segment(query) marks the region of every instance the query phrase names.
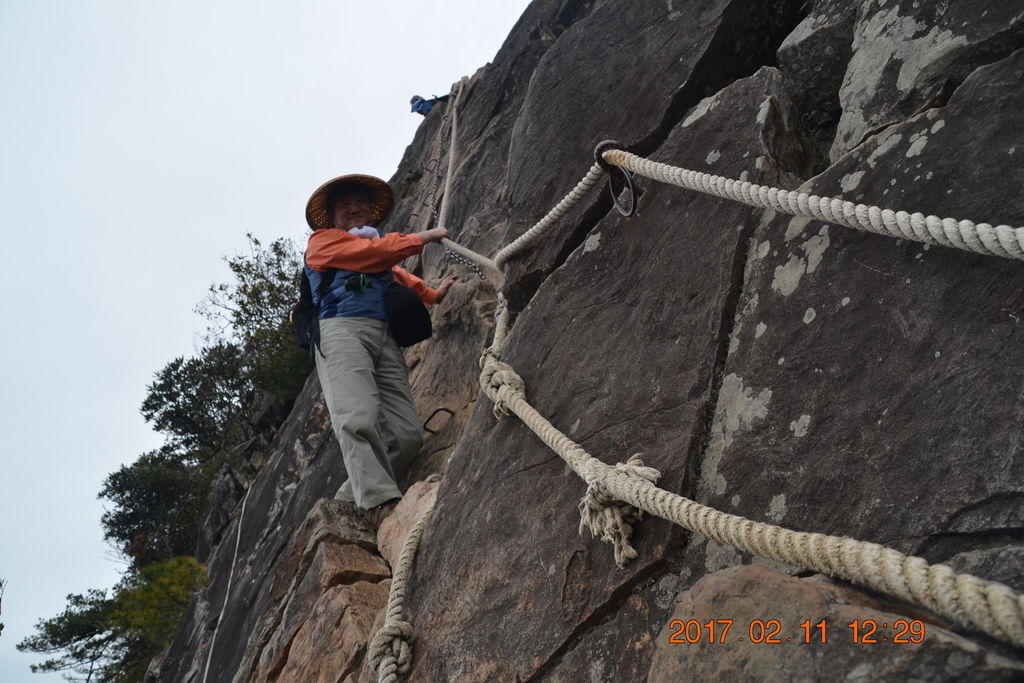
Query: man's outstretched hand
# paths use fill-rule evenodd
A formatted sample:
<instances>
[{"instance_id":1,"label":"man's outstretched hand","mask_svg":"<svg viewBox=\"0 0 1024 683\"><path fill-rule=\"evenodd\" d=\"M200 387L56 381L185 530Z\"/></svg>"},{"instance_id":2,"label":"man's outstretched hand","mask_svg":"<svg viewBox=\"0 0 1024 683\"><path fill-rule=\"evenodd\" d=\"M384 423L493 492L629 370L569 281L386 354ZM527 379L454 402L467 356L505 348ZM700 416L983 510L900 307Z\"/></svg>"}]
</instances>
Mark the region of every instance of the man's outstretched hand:
<instances>
[{"instance_id":1,"label":"man's outstretched hand","mask_svg":"<svg viewBox=\"0 0 1024 683\"><path fill-rule=\"evenodd\" d=\"M426 244L439 241L449 237L449 232L446 228L438 227L418 233L419 234L423 244Z\"/></svg>"},{"instance_id":2,"label":"man's outstretched hand","mask_svg":"<svg viewBox=\"0 0 1024 683\"><path fill-rule=\"evenodd\" d=\"M451 286L457 281L457 276L451 275L445 278L437 289L436 303L440 303L443 300Z\"/></svg>"}]
</instances>

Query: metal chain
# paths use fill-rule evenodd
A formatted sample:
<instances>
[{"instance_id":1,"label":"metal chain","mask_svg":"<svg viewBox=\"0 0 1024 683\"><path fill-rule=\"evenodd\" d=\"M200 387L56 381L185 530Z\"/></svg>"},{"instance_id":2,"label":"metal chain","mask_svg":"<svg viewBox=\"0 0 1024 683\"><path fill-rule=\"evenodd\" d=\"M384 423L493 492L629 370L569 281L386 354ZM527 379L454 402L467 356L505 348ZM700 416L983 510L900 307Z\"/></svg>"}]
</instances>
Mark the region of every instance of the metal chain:
<instances>
[{"instance_id":1,"label":"metal chain","mask_svg":"<svg viewBox=\"0 0 1024 683\"><path fill-rule=\"evenodd\" d=\"M467 259L445 246L445 255L442 260L442 264L447 263L449 258L453 259L468 267L473 270L480 280L486 281L487 278L481 268L475 263Z\"/></svg>"}]
</instances>

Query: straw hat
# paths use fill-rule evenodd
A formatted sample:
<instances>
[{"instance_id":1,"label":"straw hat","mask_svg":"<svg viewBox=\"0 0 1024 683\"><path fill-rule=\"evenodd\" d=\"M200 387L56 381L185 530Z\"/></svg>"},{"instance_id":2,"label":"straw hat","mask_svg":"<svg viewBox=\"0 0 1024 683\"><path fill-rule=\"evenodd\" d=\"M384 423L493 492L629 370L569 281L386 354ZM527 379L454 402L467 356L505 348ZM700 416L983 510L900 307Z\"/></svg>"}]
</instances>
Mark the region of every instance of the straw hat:
<instances>
[{"instance_id":1,"label":"straw hat","mask_svg":"<svg viewBox=\"0 0 1024 683\"><path fill-rule=\"evenodd\" d=\"M393 207L394 199L392 190L384 180L373 176L357 174L348 174L333 179L325 183L314 192L307 203L306 212L307 223L314 230L332 228L333 222L328 210L327 203L333 192L347 185L356 186L366 191L370 199L372 217L369 225L377 225L389 215Z\"/></svg>"}]
</instances>

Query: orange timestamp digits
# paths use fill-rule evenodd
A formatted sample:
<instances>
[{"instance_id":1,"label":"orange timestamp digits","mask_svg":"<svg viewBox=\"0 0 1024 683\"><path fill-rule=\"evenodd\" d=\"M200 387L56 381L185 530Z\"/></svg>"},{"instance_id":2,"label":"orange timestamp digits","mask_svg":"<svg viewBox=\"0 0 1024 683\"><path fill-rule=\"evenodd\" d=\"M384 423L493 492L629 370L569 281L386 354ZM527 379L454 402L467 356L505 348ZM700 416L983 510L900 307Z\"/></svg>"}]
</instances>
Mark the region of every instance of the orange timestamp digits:
<instances>
[{"instance_id":1,"label":"orange timestamp digits","mask_svg":"<svg viewBox=\"0 0 1024 683\"><path fill-rule=\"evenodd\" d=\"M670 622L668 642L675 644L725 643L729 637L736 641L746 641L757 644L807 643L827 643L829 638L827 621L823 619L814 624L808 619L799 624L799 631L789 633L785 631L781 622L776 619L754 619L747 623L745 630L741 624L729 634L735 623L734 619L689 620L675 619ZM925 637L925 626L922 621L898 619L890 623L879 623L873 619L856 620L848 625L854 644L897 643L922 643Z\"/></svg>"},{"instance_id":2,"label":"orange timestamp digits","mask_svg":"<svg viewBox=\"0 0 1024 683\"><path fill-rule=\"evenodd\" d=\"M730 630L734 623L734 619L722 619L710 620L703 623L694 619L685 621L676 619L669 623L670 629L676 629L669 637L669 642L679 644L691 644L705 641L711 643L725 643ZM739 640L748 640L755 643L783 643L779 635L782 630L782 625L778 620L772 619L765 621L756 619L749 622L745 636L739 636Z\"/></svg>"},{"instance_id":3,"label":"orange timestamp digits","mask_svg":"<svg viewBox=\"0 0 1024 683\"><path fill-rule=\"evenodd\" d=\"M851 630L854 643L872 644L889 642L896 643L922 643L925 638L925 623L919 620L911 620L899 619L890 624L884 622L880 624L874 619L866 619L862 620L856 620L847 625Z\"/></svg>"},{"instance_id":4,"label":"orange timestamp digits","mask_svg":"<svg viewBox=\"0 0 1024 683\"><path fill-rule=\"evenodd\" d=\"M709 643L724 642L730 629L735 621L731 619L710 620L704 623L693 619L685 621L676 619L669 623L669 628L678 630L669 635L669 643L685 643L689 644L701 642L706 635ZM716 632L719 636L716 641Z\"/></svg>"}]
</instances>

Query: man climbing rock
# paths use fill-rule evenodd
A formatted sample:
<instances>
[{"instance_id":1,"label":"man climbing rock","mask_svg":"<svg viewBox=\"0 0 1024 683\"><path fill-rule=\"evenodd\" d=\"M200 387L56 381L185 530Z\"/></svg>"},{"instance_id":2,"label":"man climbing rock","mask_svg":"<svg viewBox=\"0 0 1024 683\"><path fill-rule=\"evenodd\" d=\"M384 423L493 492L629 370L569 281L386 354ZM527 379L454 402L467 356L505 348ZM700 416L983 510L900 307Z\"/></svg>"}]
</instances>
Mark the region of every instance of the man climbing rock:
<instances>
[{"instance_id":1,"label":"man climbing rock","mask_svg":"<svg viewBox=\"0 0 1024 683\"><path fill-rule=\"evenodd\" d=\"M405 258L421 252L424 245L448 237L448 230L439 227L416 234L390 233L381 237L375 228L389 215L395 199L387 182L369 175L346 175L330 180L315 191L306 205L306 219L312 230L305 256L305 271L309 279L320 327L320 349L315 355L317 372L349 477L334 497L353 502L366 512L376 528L403 495L397 483L418 453L422 442L419 420L411 394L404 355L389 330L388 289L393 281L411 288L427 306L442 301L456 278L449 275L435 291L419 278L396 265Z\"/></svg>"},{"instance_id":2,"label":"man climbing rock","mask_svg":"<svg viewBox=\"0 0 1024 683\"><path fill-rule=\"evenodd\" d=\"M445 101L449 99L451 93L441 96L436 96L428 100L419 95L415 95L411 98L410 103L412 112L427 116L437 103Z\"/></svg>"}]
</instances>

